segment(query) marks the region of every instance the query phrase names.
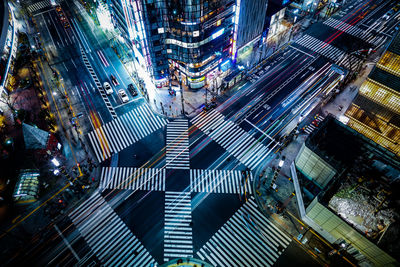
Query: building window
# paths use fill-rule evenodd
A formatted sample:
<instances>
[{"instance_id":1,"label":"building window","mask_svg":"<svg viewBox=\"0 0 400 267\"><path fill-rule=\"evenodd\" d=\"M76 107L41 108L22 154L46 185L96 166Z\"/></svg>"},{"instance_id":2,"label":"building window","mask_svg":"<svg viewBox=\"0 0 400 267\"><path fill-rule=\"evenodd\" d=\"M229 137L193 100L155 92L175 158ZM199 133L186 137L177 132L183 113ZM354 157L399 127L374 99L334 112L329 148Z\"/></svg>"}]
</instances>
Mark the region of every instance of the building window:
<instances>
[{"instance_id":1,"label":"building window","mask_svg":"<svg viewBox=\"0 0 400 267\"><path fill-rule=\"evenodd\" d=\"M393 108L395 110L400 110L400 98L396 96L391 96L388 102L389 106Z\"/></svg>"},{"instance_id":2,"label":"building window","mask_svg":"<svg viewBox=\"0 0 400 267\"><path fill-rule=\"evenodd\" d=\"M160 34L164 33L164 28L158 28L158 33Z\"/></svg>"},{"instance_id":3,"label":"building window","mask_svg":"<svg viewBox=\"0 0 400 267\"><path fill-rule=\"evenodd\" d=\"M379 100L383 100L387 93L386 92L384 89L378 89L375 94L374 97L374 99Z\"/></svg>"}]
</instances>

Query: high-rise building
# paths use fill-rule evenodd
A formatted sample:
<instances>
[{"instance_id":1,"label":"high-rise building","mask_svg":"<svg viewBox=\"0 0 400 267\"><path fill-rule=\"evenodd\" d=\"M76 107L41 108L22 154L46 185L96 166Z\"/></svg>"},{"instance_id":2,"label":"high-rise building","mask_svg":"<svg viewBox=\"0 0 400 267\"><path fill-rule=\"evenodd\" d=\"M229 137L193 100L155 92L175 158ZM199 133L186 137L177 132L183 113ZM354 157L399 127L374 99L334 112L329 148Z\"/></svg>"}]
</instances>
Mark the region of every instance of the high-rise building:
<instances>
[{"instance_id":1,"label":"high-rise building","mask_svg":"<svg viewBox=\"0 0 400 267\"><path fill-rule=\"evenodd\" d=\"M398 266L400 247L398 243L400 225L398 221L400 210L396 203L400 188L399 176L400 170L398 158L386 149L354 130L336 120L332 116L328 116L319 126L319 128L312 132L303 144L291 169L301 219L328 241L341 247L341 255L361 266Z\"/></svg>"},{"instance_id":2,"label":"high-rise building","mask_svg":"<svg viewBox=\"0 0 400 267\"><path fill-rule=\"evenodd\" d=\"M366 80L360 88L358 94L345 114L348 125L362 134L396 154L400 156L400 34L398 33L388 45L386 50Z\"/></svg>"},{"instance_id":3,"label":"high-rise building","mask_svg":"<svg viewBox=\"0 0 400 267\"><path fill-rule=\"evenodd\" d=\"M7 1L2 1L0 4L0 98L4 93L8 93L7 88L7 84L9 75L12 68L12 62L15 57L17 48L16 34L16 30L14 26L14 20L13 13Z\"/></svg>"},{"instance_id":4,"label":"high-rise building","mask_svg":"<svg viewBox=\"0 0 400 267\"><path fill-rule=\"evenodd\" d=\"M241 0L132 0L108 0L114 25L119 28L133 50L137 61L151 76L156 86L164 86L170 76L181 77L183 82L191 89L203 87L209 80L221 73L221 66L228 64L228 60L235 60L240 6Z\"/></svg>"},{"instance_id":5,"label":"high-rise building","mask_svg":"<svg viewBox=\"0 0 400 267\"><path fill-rule=\"evenodd\" d=\"M241 0L240 5L240 15L238 25L238 29L237 46L239 49L251 42L255 42L259 40L264 29L268 0Z\"/></svg>"}]
</instances>

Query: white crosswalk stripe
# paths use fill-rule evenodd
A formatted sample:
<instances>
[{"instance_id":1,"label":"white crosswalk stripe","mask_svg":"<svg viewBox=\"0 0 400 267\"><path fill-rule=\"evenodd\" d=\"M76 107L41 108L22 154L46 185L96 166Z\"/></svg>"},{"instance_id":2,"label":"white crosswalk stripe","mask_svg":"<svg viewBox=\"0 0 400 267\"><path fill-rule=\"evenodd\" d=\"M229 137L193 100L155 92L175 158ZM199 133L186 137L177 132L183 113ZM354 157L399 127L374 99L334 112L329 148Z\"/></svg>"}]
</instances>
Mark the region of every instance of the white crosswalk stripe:
<instances>
[{"instance_id":1,"label":"white crosswalk stripe","mask_svg":"<svg viewBox=\"0 0 400 267\"><path fill-rule=\"evenodd\" d=\"M333 18L329 18L328 20L324 21L323 25L324 24L333 28L341 31L364 40L368 40L372 35L371 33L368 33L361 29L355 26L351 25L347 23Z\"/></svg>"},{"instance_id":2,"label":"white crosswalk stripe","mask_svg":"<svg viewBox=\"0 0 400 267\"><path fill-rule=\"evenodd\" d=\"M104 266L149 266L156 263L156 262L138 239L134 236L130 230L98 192L96 191L93 195L70 214L69 216L94 253Z\"/></svg>"},{"instance_id":3,"label":"white crosswalk stripe","mask_svg":"<svg viewBox=\"0 0 400 267\"><path fill-rule=\"evenodd\" d=\"M191 223L192 219L191 214L192 210L191 205L191 196L190 192L165 192L165 212L164 221L165 225L164 230L164 261L166 262L173 258L186 257L193 257L193 252L192 229Z\"/></svg>"},{"instance_id":4,"label":"white crosswalk stripe","mask_svg":"<svg viewBox=\"0 0 400 267\"><path fill-rule=\"evenodd\" d=\"M166 169L189 169L189 145L188 124L188 120L184 119L180 119L170 122L167 126L166 154Z\"/></svg>"},{"instance_id":5,"label":"white crosswalk stripe","mask_svg":"<svg viewBox=\"0 0 400 267\"><path fill-rule=\"evenodd\" d=\"M51 6L50 0L45 0L29 5L27 8L30 13L36 12L37 11Z\"/></svg>"},{"instance_id":6,"label":"white crosswalk stripe","mask_svg":"<svg viewBox=\"0 0 400 267\"><path fill-rule=\"evenodd\" d=\"M165 191L165 183L166 171L165 169L149 168L142 168L120 167L103 167L101 171L99 189L125 189L136 190L159 191Z\"/></svg>"},{"instance_id":7,"label":"white crosswalk stripe","mask_svg":"<svg viewBox=\"0 0 400 267\"><path fill-rule=\"evenodd\" d=\"M155 115L154 114L147 105L142 105L123 115L105 124L91 132L88 133L89 140L95 153L97 159L100 162L110 157L114 153L116 153L122 150L150 134L166 125L168 120Z\"/></svg>"},{"instance_id":8,"label":"white crosswalk stripe","mask_svg":"<svg viewBox=\"0 0 400 267\"><path fill-rule=\"evenodd\" d=\"M276 227L269 219L260 212L258 210L253 197L251 197L214 235L196 254L201 259L209 262L214 266L272 266L285 248L288 246L291 240L289 236Z\"/></svg>"},{"instance_id":9,"label":"white crosswalk stripe","mask_svg":"<svg viewBox=\"0 0 400 267\"><path fill-rule=\"evenodd\" d=\"M202 112L191 120L192 123L225 149L242 163L252 170L256 168L268 155L268 148L258 141L247 132L241 128L236 124L229 120L225 120L224 116L216 110L214 110L207 112Z\"/></svg>"},{"instance_id":10,"label":"white crosswalk stripe","mask_svg":"<svg viewBox=\"0 0 400 267\"><path fill-rule=\"evenodd\" d=\"M239 193L243 194L245 192L252 194L252 190L251 183L253 179L252 173L247 171L243 174L241 171L235 170L212 170L190 169L190 188L191 192L201 192L224 193L230 193L232 194Z\"/></svg>"},{"instance_id":11,"label":"white crosswalk stripe","mask_svg":"<svg viewBox=\"0 0 400 267\"><path fill-rule=\"evenodd\" d=\"M332 45L322 41L312 36L305 34L302 38L298 39L295 43L313 51L334 61L338 61L341 57L345 56L345 52L336 47Z\"/></svg>"},{"instance_id":12,"label":"white crosswalk stripe","mask_svg":"<svg viewBox=\"0 0 400 267\"><path fill-rule=\"evenodd\" d=\"M309 134L314 131L317 127L315 125L311 124L310 124L306 126L305 125L304 132L308 134ZM320 115L318 113L315 118L316 121L321 122L326 118Z\"/></svg>"},{"instance_id":13,"label":"white crosswalk stripe","mask_svg":"<svg viewBox=\"0 0 400 267\"><path fill-rule=\"evenodd\" d=\"M304 131L305 131L305 133L309 134L317 128L315 126L310 124L311 125L307 125L307 126Z\"/></svg>"},{"instance_id":14,"label":"white crosswalk stripe","mask_svg":"<svg viewBox=\"0 0 400 267\"><path fill-rule=\"evenodd\" d=\"M318 114L316 118L316 120L322 122L325 118L322 116Z\"/></svg>"}]
</instances>

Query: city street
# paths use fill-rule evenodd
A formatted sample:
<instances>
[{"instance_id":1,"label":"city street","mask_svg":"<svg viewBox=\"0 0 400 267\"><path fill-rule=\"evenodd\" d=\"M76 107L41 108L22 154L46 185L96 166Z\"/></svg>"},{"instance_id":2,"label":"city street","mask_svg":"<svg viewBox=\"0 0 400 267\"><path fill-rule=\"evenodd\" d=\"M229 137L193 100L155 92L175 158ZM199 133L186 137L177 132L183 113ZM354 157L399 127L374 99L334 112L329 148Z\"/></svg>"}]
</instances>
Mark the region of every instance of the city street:
<instances>
[{"instance_id":1,"label":"city street","mask_svg":"<svg viewBox=\"0 0 400 267\"><path fill-rule=\"evenodd\" d=\"M106 266L153 266L162 264L176 258L197 258L216 266L287 266L294 263L301 266L316 266L320 264L301 244L272 217L266 216L256 202L254 188L255 177L273 160L277 159L286 137L309 125L315 115L312 111L344 78L342 71L352 69L359 61L352 53L358 50L379 49L395 33L396 21L379 19L394 5L391 1L354 1L332 17L314 23L295 41L283 48L258 69L249 71L248 80L217 98L218 107L201 111L188 117L172 119L155 112L135 84L99 27L82 15L82 5L76 1L59 1L71 27L64 27L54 7L32 5L31 11L38 33L31 38L42 44L43 54L40 66L48 90L58 92L65 90L74 114L69 114L62 109L63 119L72 129L70 118L76 117L83 142L90 148L91 157L96 160L99 175L95 177L97 188L69 210L61 222L51 223L45 235L36 240L23 256L10 261L14 264L26 264L33 261L37 265L81 265L100 264ZM130 99L124 103L117 92L123 88ZM104 81L110 83L113 93L107 94L103 88ZM63 105L62 93L54 94L56 104ZM132 83L139 95L134 96L127 88ZM118 85L112 80L110 75L115 75Z\"/></svg>"}]
</instances>

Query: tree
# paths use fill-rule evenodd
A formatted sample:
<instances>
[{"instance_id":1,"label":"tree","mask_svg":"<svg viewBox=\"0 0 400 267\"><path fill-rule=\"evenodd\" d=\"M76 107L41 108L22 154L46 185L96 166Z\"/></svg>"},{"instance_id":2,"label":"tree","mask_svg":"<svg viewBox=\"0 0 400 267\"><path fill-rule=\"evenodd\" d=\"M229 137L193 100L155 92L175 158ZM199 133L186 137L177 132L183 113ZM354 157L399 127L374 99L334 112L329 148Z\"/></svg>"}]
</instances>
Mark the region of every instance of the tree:
<instances>
[{"instance_id":1,"label":"tree","mask_svg":"<svg viewBox=\"0 0 400 267\"><path fill-rule=\"evenodd\" d=\"M18 93L16 97L14 97L10 94L3 94L3 97L0 97L0 102L1 102L7 105L7 106L12 112L14 116L17 112L17 110L15 106L16 102L20 96Z\"/></svg>"}]
</instances>

